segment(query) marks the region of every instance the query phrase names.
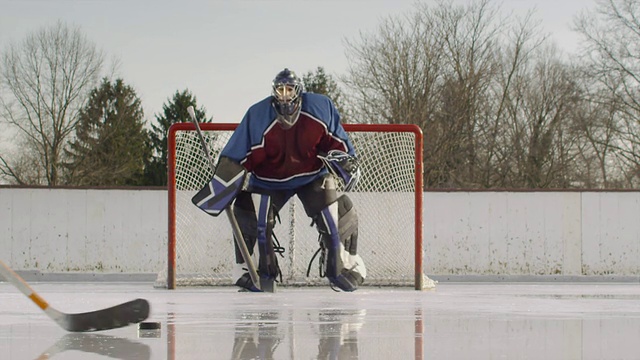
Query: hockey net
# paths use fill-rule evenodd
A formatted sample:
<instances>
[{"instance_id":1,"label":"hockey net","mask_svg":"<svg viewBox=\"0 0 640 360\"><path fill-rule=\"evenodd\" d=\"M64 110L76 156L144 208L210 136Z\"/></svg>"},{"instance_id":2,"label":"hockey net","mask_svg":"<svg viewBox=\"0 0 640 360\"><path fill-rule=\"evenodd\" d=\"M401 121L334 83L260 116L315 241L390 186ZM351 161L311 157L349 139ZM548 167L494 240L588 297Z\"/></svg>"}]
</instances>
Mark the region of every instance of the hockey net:
<instances>
[{"instance_id":1,"label":"hockey net","mask_svg":"<svg viewBox=\"0 0 640 360\"><path fill-rule=\"evenodd\" d=\"M345 124L344 128L348 133L356 150L362 174L359 183L348 193L358 213L358 252L364 260L368 271L365 285L380 286L414 286L416 290L431 287L430 279L422 274L422 132L416 125L364 124ZM168 191L169 221L167 266L158 276L155 286L172 289L178 286L232 285L231 271L234 261L234 249L232 232L226 216L211 217L191 203L192 196L206 184L213 175L204 153L194 125L190 123L177 123L170 128L168 139ZM294 196L281 211L274 230L276 238L285 251L278 259L282 275L282 285L327 285L329 280L319 277L318 258L310 265L310 261L319 246L317 231L305 213L299 200ZM201 123L201 127L211 155L215 160L238 124Z\"/></svg>"}]
</instances>

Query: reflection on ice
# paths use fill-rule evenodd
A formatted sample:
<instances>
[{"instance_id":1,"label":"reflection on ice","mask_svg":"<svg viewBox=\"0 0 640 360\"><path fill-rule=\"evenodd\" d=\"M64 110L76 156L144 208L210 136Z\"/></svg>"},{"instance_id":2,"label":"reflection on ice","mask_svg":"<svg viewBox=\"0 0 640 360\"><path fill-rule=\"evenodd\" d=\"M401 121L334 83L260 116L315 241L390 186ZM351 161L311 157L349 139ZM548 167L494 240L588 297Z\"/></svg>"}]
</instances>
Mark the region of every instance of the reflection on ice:
<instances>
[{"instance_id":1,"label":"reflection on ice","mask_svg":"<svg viewBox=\"0 0 640 360\"><path fill-rule=\"evenodd\" d=\"M116 359L129 360L140 360L151 359L151 352L149 346L138 342L123 338L93 333L68 333L60 338L57 342L44 351L37 359L48 359L64 352L72 350L104 356Z\"/></svg>"},{"instance_id":2,"label":"reflection on ice","mask_svg":"<svg viewBox=\"0 0 640 360\"><path fill-rule=\"evenodd\" d=\"M162 329L153 337L141 337L135 326L89 334L67 334L25 301L14 301L15 289L0 283L0 353L3 359L98 359L106 357L120 359L199 359L203 358L264 359L310 359L321 358L354 359L506 358L529 359L636 359L638 355L635 343L640 336L640 284L448 284L440 282L436 290L423 292L405 288L364 288L352 293L336 293L327 288L281 288L274 294L239 293L233 288L227 287L160 290L135 284L39 284L39 290L51 300L69 306L62 311L101 306L97 302L110 303L126 294L148 299L153 309L150 320L163 322ZM90 301L73 297L73 293L100 293Z\"/></svg>"}]
</instances>

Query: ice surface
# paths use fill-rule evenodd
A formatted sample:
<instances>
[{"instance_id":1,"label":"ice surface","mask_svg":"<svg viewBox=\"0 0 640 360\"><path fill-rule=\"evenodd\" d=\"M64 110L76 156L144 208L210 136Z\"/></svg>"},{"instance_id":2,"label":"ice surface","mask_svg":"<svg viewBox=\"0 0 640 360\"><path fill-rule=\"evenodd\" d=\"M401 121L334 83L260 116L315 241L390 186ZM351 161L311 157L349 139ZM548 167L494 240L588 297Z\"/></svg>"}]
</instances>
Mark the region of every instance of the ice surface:
<instances>
[{"instance_id":1,"label":"ice surface","mask_svg":"<svg viewBox=\"0 0 640 360\"><path fill-rule=\"evenodd\" d=\"M141 332L134 326L94 333L67 333L52 321L38 308L8 283L0 283L0 358L5 359L250 359L311 359L322 358L355 359L638 359L640 355L636 341L640 336L640 284L622 283L439 283L434 290L416 291L410 288L381 288L365 287L353 293L336 293L328 287L296 288L280 287L276 294L240 292L231 287L166 289L154 289L150 283L49 283L31 283L34 289L55 308L66 313L93 311L140 297L151 301L151 315L147 321L159 321L163 325L159 332Z\"/></svg>"}]
</instances>

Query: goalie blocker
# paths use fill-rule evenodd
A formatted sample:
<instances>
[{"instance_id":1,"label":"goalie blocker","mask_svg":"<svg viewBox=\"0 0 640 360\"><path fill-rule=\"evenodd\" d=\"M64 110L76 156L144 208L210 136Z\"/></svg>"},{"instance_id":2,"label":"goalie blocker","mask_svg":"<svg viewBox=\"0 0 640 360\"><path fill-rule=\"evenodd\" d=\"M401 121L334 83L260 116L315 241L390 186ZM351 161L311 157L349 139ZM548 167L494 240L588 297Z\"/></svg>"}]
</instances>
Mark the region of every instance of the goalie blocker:
<instances>
[{"instance_id":1,"label":"goalie blocker","mask_svg":"<svg viewBox=\"0 0 640 360\"><path fill-rule=\"evenodd\" d=\"M242 166L225 157L221 157L218 166L214 175L210 182L197 193L192 199L193 204L208 214L213 216L217 216L231 204L241 190L246 186L245 182L248 178L246 169Z\"/></svg>"}]
</instances>

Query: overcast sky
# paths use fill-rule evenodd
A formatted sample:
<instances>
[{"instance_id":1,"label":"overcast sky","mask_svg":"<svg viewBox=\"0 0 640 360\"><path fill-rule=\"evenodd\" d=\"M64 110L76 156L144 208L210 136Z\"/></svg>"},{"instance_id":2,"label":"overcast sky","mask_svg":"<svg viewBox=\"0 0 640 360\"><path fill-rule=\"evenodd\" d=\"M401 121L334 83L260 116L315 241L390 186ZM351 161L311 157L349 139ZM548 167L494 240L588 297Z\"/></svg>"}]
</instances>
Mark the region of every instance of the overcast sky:
<instances>
[{"instance_id":1,"label":"overcast sky","mask_svg":"<svg viewBox=\"0 0 640 360\"><path fill-rule=\"evenodd\" d=\"M239 122L249 106L269 94L271 81L276 73L285 67L295 70L301 75L321 65L330 75L345 74L348 67L344 45L344 39L357 40L360 32L374 32L384 16L405 14L413 9L415 0L246 0L108 0L0 0L0 52L9 42L20 42L28 33L61 20L70 25L80 27L90 40L112 57L120 59L119 74L127 84L133 86L143 103L146 120L150 123L176 91L190 89L198 101L217 122ZM533 8L543 28L560 47L567 51L575 51L577 38L570 28L572 18L585 8L593 7L595 0L505 0L496 2L505 11L520 15ZM470 0L456 0L467 4Z\"/></svg>"}]
</instances>

